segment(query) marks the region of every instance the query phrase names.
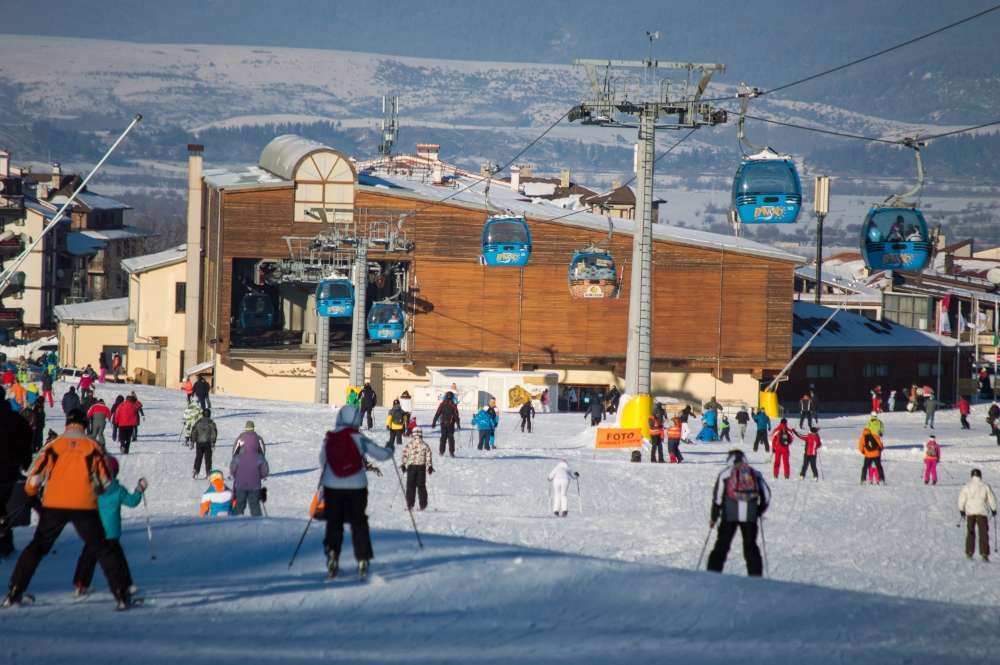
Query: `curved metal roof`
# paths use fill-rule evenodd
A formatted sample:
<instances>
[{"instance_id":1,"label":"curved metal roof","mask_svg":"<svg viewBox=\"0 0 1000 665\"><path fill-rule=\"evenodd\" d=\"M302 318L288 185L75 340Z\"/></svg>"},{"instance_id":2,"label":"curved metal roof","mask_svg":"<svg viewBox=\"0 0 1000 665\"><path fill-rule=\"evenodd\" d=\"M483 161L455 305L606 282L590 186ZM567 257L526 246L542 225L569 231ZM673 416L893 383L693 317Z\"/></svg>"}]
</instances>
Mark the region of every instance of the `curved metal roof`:
<instances>
[{"instance_id":1,"label":"curved metal roof","mask_svg":"<svg viewBox=\"0 0 1000 665\"><path fill-rule=\"evenodd\" d=\"M322 151L336 154L349 164L348 158L339 151L320 143L292 134L287 134L276 137L266 145L261 154L258 166L279 177L289 181L294 180L295 172L302 160L313 153Z\"/></svg>"}]
</instances>

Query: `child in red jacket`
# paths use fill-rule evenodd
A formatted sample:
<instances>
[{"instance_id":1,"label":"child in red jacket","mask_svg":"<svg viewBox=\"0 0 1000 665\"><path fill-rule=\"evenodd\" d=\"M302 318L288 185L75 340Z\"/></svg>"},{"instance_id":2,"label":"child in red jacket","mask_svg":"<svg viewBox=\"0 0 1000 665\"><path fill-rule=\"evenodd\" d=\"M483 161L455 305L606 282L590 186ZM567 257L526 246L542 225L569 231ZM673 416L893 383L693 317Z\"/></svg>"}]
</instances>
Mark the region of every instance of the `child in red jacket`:
<instances>
[{"instance_id":1,"label":"child in red jacket","mask_svg":"<svg viewBox=\"0 0 1000 665\"><path fill-rule=\"evenodd\" d=\"M805 447L803 463L800 474L800 479L804 479L806 474L807 468L811 468L815 480L819 481L819 476L817 468L817 459L818 451L822 444L819 434L819 427L810 427L810 433L803 437L796 432L796 436L805 442Z\"/></svg>"}]
</instances>

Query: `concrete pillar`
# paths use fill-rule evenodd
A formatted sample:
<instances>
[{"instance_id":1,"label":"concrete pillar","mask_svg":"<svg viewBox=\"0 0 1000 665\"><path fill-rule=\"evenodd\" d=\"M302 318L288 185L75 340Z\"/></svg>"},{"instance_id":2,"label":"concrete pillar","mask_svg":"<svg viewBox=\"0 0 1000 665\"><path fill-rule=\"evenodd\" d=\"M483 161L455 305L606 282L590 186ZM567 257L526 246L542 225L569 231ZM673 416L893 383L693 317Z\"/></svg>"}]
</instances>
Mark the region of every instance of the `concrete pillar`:
<instances>
[{"instance_id":1,"label":"concrete pillar","mask_svg":"<svg viewBox=\"0 0 1000 665\"><path fill-rule=\"evenodd\" d=\"M203 208L202 194L203 145L188 144L189 157L186 253L186 284L184 358L186 367L182 371L197 364L201 360L198 356L200 324L201 260L202 230L203 226L202 212Z\"/></svg>"}]
</instances>

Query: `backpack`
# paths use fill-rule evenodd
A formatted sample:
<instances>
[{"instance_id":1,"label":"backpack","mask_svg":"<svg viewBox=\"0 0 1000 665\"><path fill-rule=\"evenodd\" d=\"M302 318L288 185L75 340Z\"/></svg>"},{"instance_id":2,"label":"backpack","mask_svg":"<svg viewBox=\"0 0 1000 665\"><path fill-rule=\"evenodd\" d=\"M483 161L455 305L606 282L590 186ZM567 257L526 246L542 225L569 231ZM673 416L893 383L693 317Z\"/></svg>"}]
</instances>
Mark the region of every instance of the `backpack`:
<instances>
[{"instance_id":1,"label":"backpack","mask_svg":"<svg viewBox=\"0 0 1000 665\"><path fill-rule=\"evenodd\" d=\"M927 450L928 456L935 459L939 459L940 455L939 445L935 442L929 442L927 445Z\"/></svg>"},{"instance_id":2,"label":"backpack","mask_svg":"<svg viewBox=\"0 0 1000 665\"><path fill-rule=\"evenodd\" d=\"M734 468L733 472L726 481L726 493L728 498L734 501L742 501L755 503L759 500L760 492L755 473L749 465L742 464Z\"/></svg>"},{"instance_id":3,"label":"backpack","mask_svg":"<svg viewBox=\"0 0 1000 665\"><path fill-rule=\"evenodd\" d=\"M391 413L392 423L396 425L403 425L405 422L405 413L401 410L396 410Z\"/></svg>"},{"instance_id":4,"label":"backpack","mask_svg":"<svg viewBox=\"0 0 1000 665\"><path fill-rule=\"evenodd\" d=\"M865 437L864 447L866 451L873 452L879 450L879 447L873 435L869 435Z\"/></svg>"},{"instance_id":5,"label":"backpack","mask_svg":"<svg viewBox=\"0 0 1000 665\"><path fill-rule=\"evenodd\" d=\"M358 431L352 428L346 428L336 432L328 432L326 436L325 447L326 462L335 476L341 478L349 477L361 471L364 467L363 459L352 436Z\"/></svg>"}]
</instances>

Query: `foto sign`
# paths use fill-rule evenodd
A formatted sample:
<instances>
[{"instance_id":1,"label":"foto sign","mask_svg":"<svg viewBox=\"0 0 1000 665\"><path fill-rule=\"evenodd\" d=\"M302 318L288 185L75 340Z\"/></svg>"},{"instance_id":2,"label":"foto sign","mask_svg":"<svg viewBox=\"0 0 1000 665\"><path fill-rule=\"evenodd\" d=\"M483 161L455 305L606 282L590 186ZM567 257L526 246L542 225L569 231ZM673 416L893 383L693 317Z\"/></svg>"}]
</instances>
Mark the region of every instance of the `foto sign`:
<instances>
[{"instance_id":1,"label":"foto sign","mask_svg":"<svg viewBox=\"0 0 1000 665\"><path fill-rule=\"evenodd\" d=\"M607 428L598 428L595 447L600 449L605 448L615 449L622 448L641 448L643 439L641 429Z\"/></svg>"}]
</instances>

